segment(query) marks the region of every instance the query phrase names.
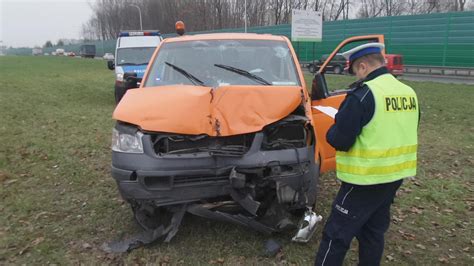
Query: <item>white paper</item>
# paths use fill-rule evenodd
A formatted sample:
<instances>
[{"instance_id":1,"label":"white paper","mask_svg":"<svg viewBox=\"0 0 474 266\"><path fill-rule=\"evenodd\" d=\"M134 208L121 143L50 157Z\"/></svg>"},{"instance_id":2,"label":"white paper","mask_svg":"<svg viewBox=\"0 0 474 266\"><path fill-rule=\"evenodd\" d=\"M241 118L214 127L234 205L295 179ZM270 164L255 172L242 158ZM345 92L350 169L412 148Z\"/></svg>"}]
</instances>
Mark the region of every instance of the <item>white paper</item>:
<instances>
[{"instance_id":1,"label":"white paper","mask_svg":"<svg viewBox=\"0 0 474 266\"><path fill-rule=\"evenodd\" d=\"M335 116L338 111L338 110L330 106L324 106L318 105L320 106L316 106L312 107L314 108L331 117L331 118L335 118Z\"/></svg>"}]
</instances>

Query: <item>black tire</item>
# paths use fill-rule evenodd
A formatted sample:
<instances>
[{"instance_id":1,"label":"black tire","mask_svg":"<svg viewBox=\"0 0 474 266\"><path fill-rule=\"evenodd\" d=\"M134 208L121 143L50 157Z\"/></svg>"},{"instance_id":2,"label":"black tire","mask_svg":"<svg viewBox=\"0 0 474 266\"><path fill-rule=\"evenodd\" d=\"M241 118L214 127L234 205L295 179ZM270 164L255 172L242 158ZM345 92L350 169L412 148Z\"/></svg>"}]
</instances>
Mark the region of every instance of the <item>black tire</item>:
<instances>
[{"instance_id":1,"label":"black tire","mask_svg":"<svg viewBox=\"0 0 474 266\"><path fill-rule=\"evenodd\" d=\"M157 207L151 206L146 204L132 203L131 208L134 215L134 218L137 224L145 230L153 230L157 228L161 225L165 226L170 222L172 214L167 210L163 207Z\"/></svg>"},{"instance_id":2,"label":"black tire","mask_svg":"<svg viewBox=\"0 0 474 266\"><path fill-rule=\"evenodd\" d=\"M335 66L333 70L334 73L337 74L342 74L342 67L338 66Z\"/></svg>"},{"instance_id":3,"label":"black tire","mask_svg":"<svg viewBox=\"0 0 474 266\"><path fill-rule=\"evenodd\" d=\"M312 64L310 64L308 68L309 72L311 73L315 73L315 66Z\"/></svg>"},{"instance_id":4,"label":"black tire","mask_svg":"<svg viewBox=\"0 0 474 266\"><path fill-rule=\"evenodd\" d=\"M115 100L116 104L118 104L124 95L126 91L124 87L117 87L116 85L115 90Z\"/></svg>"}]
</instances>

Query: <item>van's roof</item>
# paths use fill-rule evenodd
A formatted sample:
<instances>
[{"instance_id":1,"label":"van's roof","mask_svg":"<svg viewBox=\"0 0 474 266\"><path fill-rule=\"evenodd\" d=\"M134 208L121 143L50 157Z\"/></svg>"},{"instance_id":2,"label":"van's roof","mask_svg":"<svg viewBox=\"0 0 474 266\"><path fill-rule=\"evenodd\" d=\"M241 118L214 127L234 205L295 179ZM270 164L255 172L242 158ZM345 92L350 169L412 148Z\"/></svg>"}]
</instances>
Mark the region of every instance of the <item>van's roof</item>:
<instances>
[{"instance_id":1,"label":"van's roof","mask_svg":"<svg viewBox=\"0 0 474 266\"><path fill-rule=\"evenodd\" d=\"M268 34L244 33L213 33L209 34L205 34L187 35L169 38L165 38L164 42L175 42L188 41L209 40L234 40L238 39L243 40L260 40L281 41L285 41L287 37Z\"/></svg>"}]
</instances>

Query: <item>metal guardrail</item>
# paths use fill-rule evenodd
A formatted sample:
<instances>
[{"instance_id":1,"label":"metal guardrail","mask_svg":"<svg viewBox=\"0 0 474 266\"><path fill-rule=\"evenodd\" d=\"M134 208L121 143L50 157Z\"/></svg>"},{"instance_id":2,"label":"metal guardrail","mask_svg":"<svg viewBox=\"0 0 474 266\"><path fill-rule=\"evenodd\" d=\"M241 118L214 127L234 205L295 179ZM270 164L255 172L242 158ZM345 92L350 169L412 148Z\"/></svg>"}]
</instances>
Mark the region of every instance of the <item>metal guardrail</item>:
<instances>
[{"instance_id":1,"label":"metal guardrail","mask_svg":"<svg viewBox=\"0 0 474 266\"><path fill-rule=\"evenodd\" d=\"M404 65L404 73L408 74L412 74L435 75L454 76L467 77L474 77L474 68L462 67L444 67L434 66L414 65Z\"/></svg>"}]
</instances>

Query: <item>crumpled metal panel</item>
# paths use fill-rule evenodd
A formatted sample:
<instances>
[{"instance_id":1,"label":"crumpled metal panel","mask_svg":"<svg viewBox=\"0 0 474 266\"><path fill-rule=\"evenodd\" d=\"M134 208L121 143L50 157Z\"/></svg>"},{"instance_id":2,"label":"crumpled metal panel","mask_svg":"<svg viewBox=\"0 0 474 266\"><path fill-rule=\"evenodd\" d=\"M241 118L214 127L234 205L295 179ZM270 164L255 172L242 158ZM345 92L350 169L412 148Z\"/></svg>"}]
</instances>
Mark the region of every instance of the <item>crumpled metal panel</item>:
<instances>
[{"instance_id":1,"label":"crumpled metal panel","mask_svg":"<svg viewBox=\"0 0 474 266\"><path fill-rule=\"evenodd\" d=\"M212 136L228 136L260 131L265 126L282 119L296 109L302 102L302 87L296 86L225 86L217 88L183 85L174 85L172 86L150 87L129 90L125 95L114 111L113 118L120 121L130 123L138 126L145 131L152 131L194 135L205 134Z\"/></svg>"}]
</instances>

